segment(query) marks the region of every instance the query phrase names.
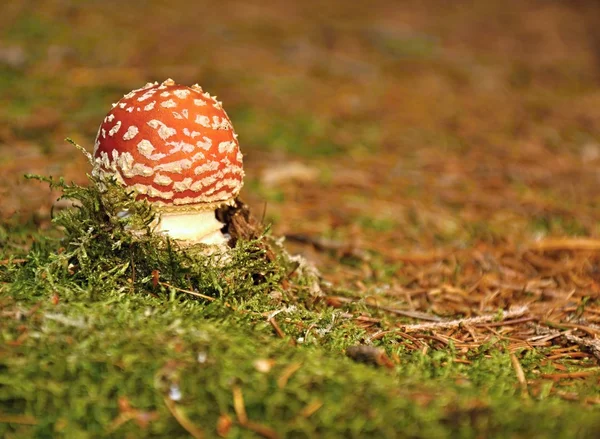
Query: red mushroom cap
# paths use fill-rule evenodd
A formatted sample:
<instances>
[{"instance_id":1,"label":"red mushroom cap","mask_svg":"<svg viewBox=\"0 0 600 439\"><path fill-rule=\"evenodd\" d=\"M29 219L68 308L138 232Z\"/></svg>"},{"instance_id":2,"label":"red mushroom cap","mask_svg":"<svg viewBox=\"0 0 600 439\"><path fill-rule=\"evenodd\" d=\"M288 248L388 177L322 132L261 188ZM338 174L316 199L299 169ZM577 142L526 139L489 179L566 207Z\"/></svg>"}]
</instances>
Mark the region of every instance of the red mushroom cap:
<instances>
[{"instance_id":1,"label":"red mushroom cap","mask_svg":"<svg viewBox=\"0 0 600 439\"><path fill-rule=\"evenodd\" d=\"M219 102L197 85L190 87L178 85L169 79L160 84L150 82L143 88L130 92L114 105L100 126L94 147L95 175L114 175L118 181L136 191L139 199L146 199L158 205L164 210L212 210L220 205L232 202L241 189L243 182L242 156L237 138L230 120Z\"/></svg>"}]
</instances>

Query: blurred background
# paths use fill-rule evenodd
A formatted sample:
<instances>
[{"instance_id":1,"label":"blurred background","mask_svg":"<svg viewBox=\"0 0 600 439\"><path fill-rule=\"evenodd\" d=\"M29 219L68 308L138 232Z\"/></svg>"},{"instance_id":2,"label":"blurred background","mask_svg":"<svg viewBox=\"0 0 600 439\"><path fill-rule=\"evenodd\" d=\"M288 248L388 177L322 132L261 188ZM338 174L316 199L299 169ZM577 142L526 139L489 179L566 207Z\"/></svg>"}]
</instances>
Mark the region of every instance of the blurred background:
<instances>
[{"instance_id":1,"label":"blurred background","mask_svg":"<svg viewBox=\"0 0 600 439\"><path fill-rule=\"evenodd\" d=\"M27 223L47 228L55 197L44 185L22 179L25 172L48 174L85 184L89 167L82 156L63 140L69 137L91 150L97 128L112 104L133 88L169 77L182 84L198 83L222 101L238 132L248 175L242 196L276 233L297 235L292 241L310 240L314 246L299 246L309 257L320 258L319 245L333 258L371 253L393 263L407 253L427 254L436 250L527 242L548 235L598 235L600 163L600 2L591 1L528 0L466 1L277 1L39 0L7 0L0 7L0 220L6 224Z\"/></svg>"}]
</instances>

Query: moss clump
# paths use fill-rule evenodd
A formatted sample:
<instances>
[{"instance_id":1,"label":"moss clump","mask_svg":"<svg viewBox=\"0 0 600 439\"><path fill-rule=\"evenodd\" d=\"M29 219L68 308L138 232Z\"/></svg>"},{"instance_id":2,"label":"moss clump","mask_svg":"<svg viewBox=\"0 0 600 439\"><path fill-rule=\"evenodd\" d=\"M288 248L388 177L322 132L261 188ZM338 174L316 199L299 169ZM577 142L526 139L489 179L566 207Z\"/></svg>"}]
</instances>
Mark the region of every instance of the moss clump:
<instances>
[{"instance_id":1,"label":"moss clump","mask_svg":"<svg viewBox=\"0 0 600 439\"><path fill-rule=\"evenodd\" d=\"M35 242L27 257L28 262L18 274L18 281L14 284L17 292L23 291L28 297L35 292L40 295L74 289L86 289L93 298L107 291L160 295L170 289L195 291L211 298L228 298L235 296L236 300L280 290L280 283L285 274L284 267L274 256L267 257L267 249L261 237L248 241L238 240L231 252L206 255L202 245L182 248L175 242L150 232L156 215L148 203L137 201L115 182L107 182L101 192L92 178L89 188L43 178L55 189L63 190L63 197L74 202L74 207L58 213L52 222L64 233L61 239L45 239Z\"/></svg>"},{"instance_id":2,"label":"moss clump","mask_svg":"<svg viewBox=\"0 0 600 439\"><path fill-rule=\"evenodd\" d=\"M346 315L314 301L315 276L266 235L238 240L227 255L205 255L200 247L179 248L177 244L149 232L155 214L147 204L136 201L118 185L109 182L105 191L98 191L95 182L86 188L44 178L76 204L54 217L58 237L38 238L20 261L10 260L0 267L0 338L0 437L177 437L226 435L230 437L472 437L496 435L520 436L593 437L600 425L596 412L549 396L524 404L507 355L500 347L473 357L471 366L454 363L455 350L432 350L427 355L387 345L388 369L354 363L342 353L347 347L362 342L364 332Z\"/></svg>"}]
</instances>

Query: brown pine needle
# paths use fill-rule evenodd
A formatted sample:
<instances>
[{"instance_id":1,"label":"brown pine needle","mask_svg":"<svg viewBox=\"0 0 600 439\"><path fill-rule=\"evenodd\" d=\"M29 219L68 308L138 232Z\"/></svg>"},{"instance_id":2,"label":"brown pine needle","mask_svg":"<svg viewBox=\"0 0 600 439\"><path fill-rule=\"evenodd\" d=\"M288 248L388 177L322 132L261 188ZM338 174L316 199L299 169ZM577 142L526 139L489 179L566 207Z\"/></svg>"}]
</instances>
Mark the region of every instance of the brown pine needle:
<instances>
[{"instance_id":1,"label":"brown pine needle","mask_svg":"<svg viewBox=\"0 0 600 439\"><path fill-rule=\"evenodd\" d=\"M168 398L164 398L165 403L167 407L173 416L177 421L193 438L198 439L204 439L204 434L202 430L201 430L192 423L182 410L178 408L175 402Z\"/></svg>"},{"instance_id":2,"label":"brown pine needle","mask_svg":"<svg viewBox=\"0 0 600 439\"><path fill-rule=\"evenodd\" d=\"M278 439L279 437L278 433L274 430L264 425L252 421L248 421L242 426L250 430L267 439Z\"/></svg>"},{"instance_id":3,"label":"brown pine needle","mask_svg":"<svg viewBox=\"0 0 600 439\"><path fill-rule=\"evenodd\" d=\"M232 389L234 410L238 419L239 424L243 427L248 429L267 439L278 439L279 437L276 431L262 424L251 421L248 418L243 397L242 388L235 384Z\"/></svg>"},{"instance_id":4,"label":"brown pine needle","mask_svg":"<svg viewBox=\"0 0 600 439\"><path fill-rule=\"evenodd\" d=\"M600 375L600 369L595 369L593 370L575 372L557 373L553 373L541 374L541 377L544 378L556 380L562 379L575 378L583 378L596 375Z\"/></svg>"},{"instance_id":5,"label":"brown pine needle","mask_svg":"<svg viewBox=\"0 0 600 439\"><path fill-rule=\"evenodd\" d=\"M546 321L543 323L552 328L564 329L571 328L580 330L587 333L592 337L595 337L596 335L600 335L600 330L587 326L583 325L575 324L564 322L556 322Z\"/></svg>"},{"instance_id":6,"label":"brown pine needle","mask_svg":"<svg viewBox=\"0 0 600 439\"><path fill-rule=\"evenodd\" d=\"M300 416L307 418L309 417L316 412L323 406L323 402L320 400L314 400L304 407L300 413Z\"/></svg>"},{"instance_id":7,"label":"brown pine needle","mask_svg":"<svg viewBox=\"0 0 600 439\"><path fill-rule=\"evenodd\" d=\"M271 317L268 321L272 326L277 334L280 338L285 338L286 336L285 334L280 327L274 317Z\"/></svg>"},{"instance_id":8,"label":"brown pine needle","mask_svg":"<svg viewBox=\"0 0 600 439\"><path fill-rule=\"evenodd\" d=\"M530 246L531 249L546 251L561 250L579 250L596 251L600 250L600 240L595 239L577 238L560 238L558 239L545 239L535 243Z\"/></svg>"},{"instance_id":9,"label":"brown pine needle","mask_svg":"<svg viewBox=\"0 0 600 439\"><path fill-rule=\"evenodd\" d=\"M35 425L39 422L32 416L28 415L20 415L6 414L0 413L0 423L14 424L29 425Z\"/></svg>"},{"instance_id":10,"label":"brown pine needle","mask_svg":"<svg viewBox=\"0 0 600 439\"><path fill-rule=\"evenodd\" d=\"M248 421L247 414L245 408L242 391L240 387L236 385L234 385L232 390L233 394L233 403L235 412L239 422L241 425L245 425Z\"/></svg>"},{"instance_id":11,"label":"brown pine needle","mask_svg":"<svg viewBox=\"0 0 600 439\"><path fill-rule=\"evenodd\" d=\"M474 324L474 326L480 326L482 325L488 327L505 326L523 323L536 320L538 319L535 317L524 317L522 318L511 320L505 320L498 322L478 324Z\"/></svg>"},{"instance_id":12,"label":"brown pine needle","mask_svg":"<svg viewBox=\"0 0 600 439\"><path fill-rule=\"evenodd\" d=\"M302 363L292 363L284 369L284 370L280 376L277 381L277 384L280 389L283 389L287 384L292 375L300 369L302 365Z\"/></svg>"},{"instance_id":13,"label":"brown pine needle","mask_svg":"<svg viewBox=\"0 0 600 439\"><path fill-rule=\"evenodd\" d=\"M206 299L210 301L214 301L217 300L213 297L209 296L193 291L180 288L171 285L165 282L163 282L159 281L158 284L169 288L173 288L174 290L186 293L196 297L198 297Z\"/></svg>"},{"instance_id":14,"label":"brown pine needle","mask_svg":"<svg viewBox=\"0 0 600 439\"><path fill-rule=\"evenodd\" d=\"M16 264L20 264L26 262L26 259L3 259L5 260L0 260L0 265L8 265L9 263Z\"/></svg>"}]
</instances>

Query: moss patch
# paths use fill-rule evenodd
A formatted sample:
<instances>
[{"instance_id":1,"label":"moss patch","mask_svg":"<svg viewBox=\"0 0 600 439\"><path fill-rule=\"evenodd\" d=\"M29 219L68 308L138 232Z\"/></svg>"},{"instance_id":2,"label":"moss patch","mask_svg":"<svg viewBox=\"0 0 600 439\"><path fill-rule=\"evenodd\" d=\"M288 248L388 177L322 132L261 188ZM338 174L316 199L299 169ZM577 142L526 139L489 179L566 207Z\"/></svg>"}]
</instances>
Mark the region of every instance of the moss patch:
<instances>
[{"instance_id":1,"label":"moss patch","mask_svg":"<svg viewBox=\"0 0 600 439\"><path fill-rule=\"evenodd\" d=\"M388 335L372 342L372 346L385 346L386 368L359 364L344 356L344 349L367 341L367 334L351 313L326 306L310 294L316 279L303 271L268 234L253 240L239 240L226 255L205 255L202 248L184 248L150 233L154 211L113 183L100 193L94 181L88 188L44 179L76 204L54 217L55 233L35 240L29 250L13 251L0 268L0 309L2 313L0 369L0 433L5 437L176 437L225 435L229 437L427 437L508 435L574 437L591 437L600 425L596 410L583 408L541 390L535 400L522 398L505 344L498 342L481 346L462 361L452 343L444 349L412 350ZM598 377L592 374L575 385L579 398L598 397L592 386ZM542 358L532 352L519 354L525 373L534 376ZM5 230L0 238L9 249L11 234Z\"/></svg>"}]
</instances>

